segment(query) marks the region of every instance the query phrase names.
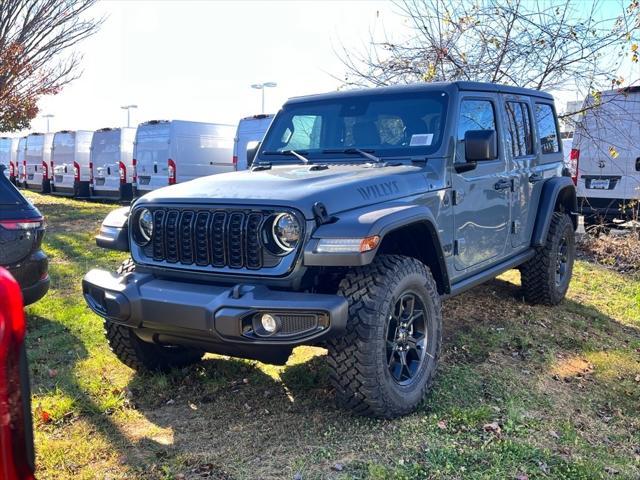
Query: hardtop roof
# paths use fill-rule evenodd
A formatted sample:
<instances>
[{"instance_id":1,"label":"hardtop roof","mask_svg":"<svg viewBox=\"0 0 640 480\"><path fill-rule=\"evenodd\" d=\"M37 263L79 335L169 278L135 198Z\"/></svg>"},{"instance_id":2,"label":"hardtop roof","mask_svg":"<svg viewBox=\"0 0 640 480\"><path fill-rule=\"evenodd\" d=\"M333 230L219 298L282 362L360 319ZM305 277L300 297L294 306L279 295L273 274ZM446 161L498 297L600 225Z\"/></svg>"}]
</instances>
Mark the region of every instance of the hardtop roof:
<instances>
[{"instance_id":1,"label":"hardtop roof","mask_svg":"<svg viewBox=\"0 0 640 480\"><path fill-rule=\"evenodd\" d=\"M543 91L519 87L483 82L459 81L452 82L441 82L419 83L381 87L366 88L353 90L348 90L294 97L288 100L284 105L316 101L365 96L373 94L385 94L412 93L436 91L479 91L497 93L507 93L517 95L536 97L547 100L553 100L553 96Z\"/></svg>"}]
</instances>

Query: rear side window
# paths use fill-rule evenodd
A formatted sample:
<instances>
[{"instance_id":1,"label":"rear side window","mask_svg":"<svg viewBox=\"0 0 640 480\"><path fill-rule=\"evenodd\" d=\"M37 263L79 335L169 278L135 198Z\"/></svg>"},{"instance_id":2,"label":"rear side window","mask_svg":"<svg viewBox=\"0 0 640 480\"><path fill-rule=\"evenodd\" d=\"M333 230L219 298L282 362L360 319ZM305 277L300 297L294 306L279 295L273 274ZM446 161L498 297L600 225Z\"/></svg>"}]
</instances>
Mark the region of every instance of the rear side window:
<instances>
[{"instance_id":1,"label":"rear side window","mask_svg":"<svg viewBox=\"0 0 640 480\"><path fill-rule=\"evenodd\" d=\"M559 152L559 139L556 125L556 121L554 111L551 105L548 104L536 103L535 113L539 139L540 141L542 153L546 154Z\"/></svg>"},{"instance_id":2,"label":"rear side window","mask_svg":"<svg viewBox=\"0 0 640 480\"><path fill-rule=\"evenodd\" d=\"M459 141L464 140L465 132L473 130L496 130L495 114L492 102L488 100L462 100L460 107L460 112L458 126L458 133L457 137Z\"/></svg>"},{"instance_id":3,"label":"rear side window","mask_svg":"<svg viewBox=\"0 0 640 480\"><path fill-rule=\"evenodd\" d=\"M9 181L4 175L0 166L0 205L19 205L24 203L24 199L19 192Z\"/></svg>"},{"instance_id":4,"label":"rear side window","mask_svg":"<svg viewBox=\"0 0 640 480\"><path fill-rule=\"evenodd\" d=\"M533 146L531 125L529 107L525 102L507 102L505 105L512 148L512 153L513 157L520 157L533 154Z\"/></svg>"}]
</instances>

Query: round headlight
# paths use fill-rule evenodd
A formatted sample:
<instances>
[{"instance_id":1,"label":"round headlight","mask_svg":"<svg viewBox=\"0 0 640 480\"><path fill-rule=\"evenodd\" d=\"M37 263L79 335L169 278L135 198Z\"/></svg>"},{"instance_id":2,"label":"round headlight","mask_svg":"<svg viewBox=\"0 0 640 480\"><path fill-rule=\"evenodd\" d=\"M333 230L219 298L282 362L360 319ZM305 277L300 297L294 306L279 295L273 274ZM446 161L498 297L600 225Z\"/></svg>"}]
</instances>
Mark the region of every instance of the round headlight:
<instances>
[{"instance_id":1,"label":"round headlight","mask_svg":"<svg viewBox=\"0 0 640 480\"><path fill-rule=\"evenodd\" d=\"M153 232L153 216L151 212L147 209L143 209L138 216L138 221L139 231L141 239L146 242L150 242Z\"/></svg>"},{"instance_id":2,"label":"round headlight","mask_svg":"<svg viewBox=\"0 0 640 480\"><path fill-rule=\"evenodd\" d=\"M281 213L273 220L273 237L278 247L287 252L293 250L300 238L301 230L300 224L296 217L288 213Z\"/></svg>"}]
</instances>

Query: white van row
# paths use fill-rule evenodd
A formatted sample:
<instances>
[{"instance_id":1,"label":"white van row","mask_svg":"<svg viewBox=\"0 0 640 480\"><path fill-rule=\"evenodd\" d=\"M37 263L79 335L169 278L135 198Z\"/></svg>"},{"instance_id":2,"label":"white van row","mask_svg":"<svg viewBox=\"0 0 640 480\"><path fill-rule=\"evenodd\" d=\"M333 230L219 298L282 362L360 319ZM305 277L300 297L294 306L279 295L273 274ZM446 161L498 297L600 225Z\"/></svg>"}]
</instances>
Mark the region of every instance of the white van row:
<instances>
[{"instance_id":1,"label":"white van row","mask_svg":"<svg viewBox=\"0 0 640 480\"><path fill-rule=\"evenodd\" d=\"M252 159L247 157L255 143L261 141L274 115L256 115L241 119L237 127L231 125L174 120L155 120L142 123L136 128L103 128L96 131L78 130L43 134L34 133L22 138L0 137L0 165L5 165L5 173L16 185L41 192L83 198L127 200L155 189L205 176L249 168Z\"/></svg>"}]
</instances>

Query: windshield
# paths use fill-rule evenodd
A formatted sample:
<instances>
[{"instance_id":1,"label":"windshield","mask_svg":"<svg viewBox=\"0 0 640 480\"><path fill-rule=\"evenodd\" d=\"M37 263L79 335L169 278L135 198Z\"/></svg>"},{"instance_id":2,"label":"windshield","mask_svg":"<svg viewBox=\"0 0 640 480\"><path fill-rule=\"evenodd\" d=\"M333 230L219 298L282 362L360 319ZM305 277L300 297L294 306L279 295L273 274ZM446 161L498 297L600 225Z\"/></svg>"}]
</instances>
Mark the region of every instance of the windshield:
<instances>
[{"instance_id":1,"label":"windshield","mask_svg":"<svg viewBox=\"0 0 640 480\"><path fill-rule=\"evenodd\" d=\"M360 148L381 157L395 157L433 154L441 144L448 98L445 92L416 92L410 93L356 96L286 105L274 120L261 149L262 154L274 155L278 160L297 162L296 156L276 154L292 150L309 157L329 160L333 157L344 159L344 155L335 155ZM370 161L359 154L353 160ZM262 160L272 161L271 157Z\"/></svg>"}]
</instances>

